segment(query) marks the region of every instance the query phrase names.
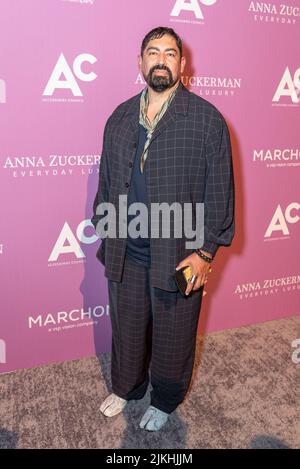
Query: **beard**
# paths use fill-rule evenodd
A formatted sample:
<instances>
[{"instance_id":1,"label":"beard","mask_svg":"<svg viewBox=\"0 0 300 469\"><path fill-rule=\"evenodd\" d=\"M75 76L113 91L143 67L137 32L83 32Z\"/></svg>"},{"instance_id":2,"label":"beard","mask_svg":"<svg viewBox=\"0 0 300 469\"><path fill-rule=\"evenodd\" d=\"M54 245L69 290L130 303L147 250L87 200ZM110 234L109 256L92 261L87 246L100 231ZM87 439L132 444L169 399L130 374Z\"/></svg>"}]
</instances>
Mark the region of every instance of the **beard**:
<instances>
[{"instance_id":1,"label":"beard","mask_svg":"<svg viewBox=\"0 0 300 469\"><path fill-rule=\"evenodd\" d=\"M156 65L150 69L148 75L146 76L144 75L145 80L148 85L155 91L160 93L172 87L176 82L173 77L171 70L167 67L163 65ZM161 75L162 74L157 74L156 75L155 70L164 70L168 73Z\"/></svg>"}]
</instances>

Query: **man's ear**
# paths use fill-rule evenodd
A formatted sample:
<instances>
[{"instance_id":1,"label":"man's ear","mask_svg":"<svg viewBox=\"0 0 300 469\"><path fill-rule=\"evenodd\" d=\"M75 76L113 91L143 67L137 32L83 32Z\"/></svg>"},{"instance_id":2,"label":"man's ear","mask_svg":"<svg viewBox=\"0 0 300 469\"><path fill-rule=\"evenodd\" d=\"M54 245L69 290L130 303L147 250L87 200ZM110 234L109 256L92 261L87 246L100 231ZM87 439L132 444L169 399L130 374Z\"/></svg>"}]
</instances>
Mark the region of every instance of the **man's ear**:
<instances>
[{"instance_id":1,"label":"man's ear","mask_svg":"<svg viewBox=\"0 0 300 469\"><path fill-rule=\"evenodd\" d=\"M184 56L181 58L181 63L180 68L182 74L183 72L186 64L186 60Z\"/></svg>"},{"instance_id":2,"label":"man's ear","mask_svg":"<svg viewBox=\"0 0 300 469\"><path fill-rule=\"evenodd\" d=\"M140 55L138 55L138 63L139 69L141 69L142 61L142 56Z\"/></svg>"}]
</instances>

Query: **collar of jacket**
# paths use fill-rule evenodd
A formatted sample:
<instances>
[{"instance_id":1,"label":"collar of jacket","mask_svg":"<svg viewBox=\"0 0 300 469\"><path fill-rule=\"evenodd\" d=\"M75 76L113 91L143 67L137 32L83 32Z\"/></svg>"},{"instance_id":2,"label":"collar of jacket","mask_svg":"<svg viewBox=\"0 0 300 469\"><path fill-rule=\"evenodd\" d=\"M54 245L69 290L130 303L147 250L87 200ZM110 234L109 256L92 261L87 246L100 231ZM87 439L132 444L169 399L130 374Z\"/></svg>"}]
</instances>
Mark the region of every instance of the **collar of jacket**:
<instances>
[{"instance_id":1,"label":"collar of jacket","mask_svg":"<svg viewBox=\"0 0 300 469\"><path fill-rule=\"evenodd\" d=\"M176 94L165 113L159 121L152 135L151 144L155 138L156 139L161 132L171 124L176 121L178 115L187 115L188 111L189 91L183 84L180 80ZM132 129L136 137L138 134L139 119L140 107L140 99L143 89L139 94L134 97L131 104L125 112L123 117L129 120Z\"/></svg>"}]
</instances>

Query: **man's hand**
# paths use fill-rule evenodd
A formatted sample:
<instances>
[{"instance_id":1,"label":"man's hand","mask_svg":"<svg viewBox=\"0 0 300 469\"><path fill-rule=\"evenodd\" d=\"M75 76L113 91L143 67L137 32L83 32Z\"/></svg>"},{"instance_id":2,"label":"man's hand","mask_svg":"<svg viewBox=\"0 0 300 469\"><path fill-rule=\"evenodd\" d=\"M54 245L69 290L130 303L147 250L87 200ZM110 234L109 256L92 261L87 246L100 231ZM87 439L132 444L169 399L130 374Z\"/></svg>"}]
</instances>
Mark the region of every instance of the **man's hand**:
<instances>
[{"instance_id":1,"label":"man's hand","mask_svg":"<svg viewBox=\"0 0 300 469\"><path fill-rule=\"evenodd\" d=\"M207 283L207 279L208 273L212 270L210 264L199 257L197 253L194 252L183 260L177 265L176 270L177 270L183 267L190 266L192 274L197 276L196 280L193 285L190 281L185 292L186 296L193 290L198 290L203 284ZM204 254L210 257L212 257L210 253L203 251Z\"/></svg>"}]
</instances>

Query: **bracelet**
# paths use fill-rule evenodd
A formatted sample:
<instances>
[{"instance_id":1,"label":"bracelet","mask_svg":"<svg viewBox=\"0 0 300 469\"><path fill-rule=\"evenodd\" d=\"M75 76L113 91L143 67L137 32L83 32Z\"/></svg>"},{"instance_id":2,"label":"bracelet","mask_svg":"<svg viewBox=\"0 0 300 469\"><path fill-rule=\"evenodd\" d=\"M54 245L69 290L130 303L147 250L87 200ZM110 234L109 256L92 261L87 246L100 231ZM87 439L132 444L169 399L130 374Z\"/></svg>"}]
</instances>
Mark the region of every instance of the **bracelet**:
<instances>
[{"instance_id":1,"label":"bracelet","mask_svg":"<svg viewBox=\"0 0 300 469\"><path fill-rule=\"evenodd\" d=\"M195 251L198 255L201 258L207 262L210 263L213 261L213 258L211 258L207 256L203 253L202 253L200 249L196 249Z\"/></svg>"}]
</instances>

